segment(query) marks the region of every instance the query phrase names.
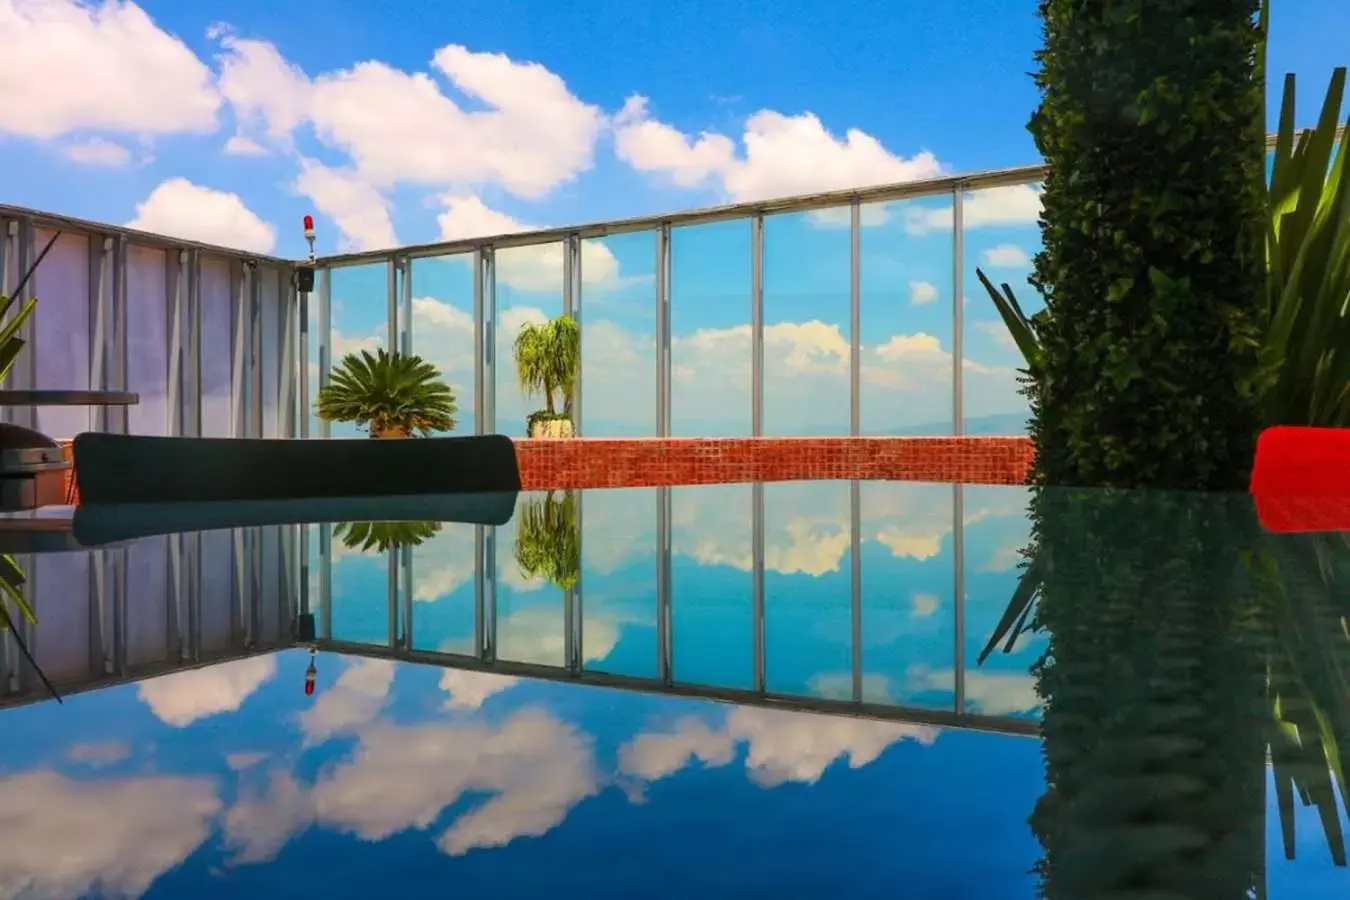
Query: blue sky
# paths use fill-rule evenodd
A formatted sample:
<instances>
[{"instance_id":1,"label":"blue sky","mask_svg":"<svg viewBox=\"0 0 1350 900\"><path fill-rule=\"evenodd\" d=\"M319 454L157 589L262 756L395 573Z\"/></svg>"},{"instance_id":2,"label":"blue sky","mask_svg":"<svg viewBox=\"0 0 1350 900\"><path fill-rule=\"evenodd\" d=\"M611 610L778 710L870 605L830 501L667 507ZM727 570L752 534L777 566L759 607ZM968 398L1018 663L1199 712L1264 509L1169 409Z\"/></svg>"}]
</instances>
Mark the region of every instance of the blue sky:
<instances>
[{"instance_id":1,"label":"blue sky","mask_svg":"<svg viewBox=\"0 0 1350 900\"><path fill-rule=\"evenodd\" d=\"M264 2L211 4L6 0L2 26L13 50L0 65L0 196L7 202L289 256L301 255L300 216L316 214L321 252L462 237L1034 163L1038 157L1024 127L1038 97L1028 74L1040 38L1034 0L988 0L971 8L859 0L847 6L804 0L786 16L777 7L693 1L653 6L614 2L404 4ZM949 203L932 200L867 210L863 219L863 432L951 431L953 285ZM780 435L838 433L847 422L847 237L837 214L775 218L766 225L766 432ZM741 435L749 431L749 228L734 223L677 232L674 241L674 431ZM592 242L583 251L586 380L583 431L595 436L654 432L653 237L643 234ZM976 265L1015 285L1034 309L1025 277L1038 244L1036 191L1025 186L967 197L965 257L965 427L971 431L1017 431L1024 409L1013 378L1018 357L973 276ZM414 266L414 344L459 390L465 431L471 426L467 275L464 261L429 260ZM1350 8L1331 0L1288 0L1275 4L1271 71L1302 77L1300 121L1310 121L1333 65L1347 61L1335 40L1350 24ZM503 350L521 324L561 312L561 254L544 246L498 261L498 332ZM376 267L335 276L333 347L340 351L377 344L385 333L384 272ZM537 401L518 397L508 355L501 356L497 430L517 435Z\"/></svg>"}]
</instances>

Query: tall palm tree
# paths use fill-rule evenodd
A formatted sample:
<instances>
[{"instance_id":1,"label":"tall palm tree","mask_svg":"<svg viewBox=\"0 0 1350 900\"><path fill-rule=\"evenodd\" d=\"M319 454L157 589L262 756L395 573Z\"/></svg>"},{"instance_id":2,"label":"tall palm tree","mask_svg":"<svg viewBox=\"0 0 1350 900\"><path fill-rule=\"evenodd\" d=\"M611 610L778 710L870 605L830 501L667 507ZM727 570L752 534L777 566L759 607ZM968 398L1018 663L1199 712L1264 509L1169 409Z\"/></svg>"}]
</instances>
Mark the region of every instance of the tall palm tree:
<instances>
[{"instance_id":1,"label":"tall palm tree","mask_svg":"<svg viewBox=\"0 0 1350 900\"><path fill-rule=\"evenodd\" d=\"M379 350L347 354L333 372L330 382L320 390L316 405L317 414L323 421L352 423L369 431L371 438L422 436L454 430L456 423L457 404L454 392L443 380L435 367L418 356Z\"/></svg>"},{"instance_id":2,"label":"tall palm tree","mask_svg":"<svg viewBox=\"0 0 1350 900\"><path fill-rule=\"evenodd\" d=\"M576 387L580 376L581 336L579 324L569 316L561 316L541 324L530 323L524 326L514 341L513 352L516 362L519 386L525 397L542 396L546 408L530 416L531 423L537 420L571 419ZM562 407L561 414L558 409L560 401Z\"/></svg>"}]
</instances>

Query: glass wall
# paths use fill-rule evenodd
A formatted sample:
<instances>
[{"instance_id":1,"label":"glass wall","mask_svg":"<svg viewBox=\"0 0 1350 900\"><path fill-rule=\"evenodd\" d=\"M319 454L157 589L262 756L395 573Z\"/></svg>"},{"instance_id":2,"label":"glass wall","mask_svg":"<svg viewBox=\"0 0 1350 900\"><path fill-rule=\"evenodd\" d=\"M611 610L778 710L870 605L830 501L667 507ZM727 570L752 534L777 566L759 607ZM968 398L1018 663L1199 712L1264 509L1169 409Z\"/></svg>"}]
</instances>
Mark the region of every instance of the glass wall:
<instances>
[{"instance_id":1,"label":"glass wall","mask_svg":"<svg viewBox=\"0 0 1350 900\"><path fill-rule=\"evenodd\" d=\"M330 275L330 315L331 319L330 354L331 365L337 367L348 353L387 347L388 325L388 266L384 261L365 265L334 268ZM347 438L365 435L355 425L348 423L332 423L329 436ZM318 398L316 390L311 400Z\"/></svg>"},{"instance_id":2,"label":"glass wall","mask_svg":"<svg viewBox=\"0 0 1350 900\"><path fill-rule=\"evenodd\" d=\"M139 403L128 410L128 431L133 434L162 435L170 433L167 408L168 344L168 270L165 250L132 244L126 249L126 389L139 394Z\"/></svg>"},{"instance_id":3,"label":"glass wall","mask_svg":"<svg viewBox=\"0 0 1350 900\"><path fill-rule=\"evenodd\" d=\"M257 266L256 273L259 283L261 337L262 437L282 437L285 433L284 413L279 404L279 393L282 385L283 343L286 336L284 302L285 295L289 288L283 273L272 267Z\"/></svg>"},{"instance_id":4,"label":"glass wall","mask_svg":"<svg viewBox=\"0 0 1350 900\"><path fill-rule=\"evenodd\" d=\"M200 331L199 335L202 435L206 437L229 437L232 429L233 367L233 351L235 324L235 308L238 298L235 275L235 264L228 260L217 258L203 258L200 272Z\"/></svg>"},{"instance_id":5,"label":"glass wall","mask_svg":"<svg viewBox=\"0 0 1350 900\"><path fill-rule=\"evenodd\" d=\"M411 548L411 573L412 645L414 649L473 655L475 651L475 526L456 523L412 523L429 532L422 542Z\"/></svg>"},{"instance_id":6,"label":"glass wall","mask_svg":"<svg viewBox=\"0 0 1350 900\"><path fill-rule=\"evenodd\" d=\"M851 246L848 209L834 210L765 217L763 225L763 434L767 436L817 436L850 434L850 342Z\"/></svg>"},{"instance_id":7,"label":"glass wall","mask_svg":"<svg viewBox=\"0 0 1350 900\"><path fill-rule=\"evenodd\" d=\"M671 435L679 437L718 436L748 436L752 433L751 370L752 237L749 219L741 219L672 229L670 253Z\"/></svg>"},{"instance_id":8,"label":"glass wall","mask_svg":"<svg viewBox=\"0 0 1350 900\"><path fill-rule=\"evenodd\" d=\"M455 427L445 434L474 434L474 285L473 258L471 253L411 260L412 317L411 330L413 352L437 367L445 381L454 392L458 410Z\"/></svg>"},{"instance_id":9,"label":"glass wall","mask_svg":"<svg viewBox=\"0 0 1350 900\"><path fill-rule=\"evenodd\" d=\"M953 434L952 354L953 316L953 213L950 195L862 205L860 216L860 326L861 356L860 403L861 433L868 436Z\"/></svg>"},{"instance_id":10,"label":"glass wall","mask_svg":"<svg viewBox=\"0 0 1350 900\"><path fill-rule=\"evenodd\" d=\"M582 434L589 437L643 437L656 435L656 235L654 231L628 233L581 243L582 298L581 303L583 378L581 390Z\"/></svg>"},{"instance_id":11,"label":"glass wall","mask_svg":"<svg viewBox=\"0 0 1350 900\"><path fill-rule=\"evenodd\" d=\"M1017 371L1025 362L976 273L979 268L996 287L1008 283L1027 316L1045 308L1039 293L1028 282L1034 256L1041 248L1039 224L1040 192L1039 185L1015 185L966 193L963 200L965 305L963 339L963 405L965 433L975 435L1025 434L1030 409L1018 390Z\"/></svg>"},{"instance_id":12,"label":"glass wall","mask_svg":"<svg viewBox=\"0 0 1350 900\"><path fill-rule=\"evenodd\" d=\"M513 350L515 339L527 324L542 324L563 314L564 247L561 241L542 245L506 249L495 252L495 295L496 301L495 340L495 433L524 438L526 434L526 418L532 412L545 408L545 398L538 396L525 397L520 387Z\"/></svg>"},{"instance_id":13,"label":"glass wall","mask_svg":"<svg viewBox=\"0 0 1350 900\"><path fill-rule=\"evenodd\" d=\"M35 387L50 389L89 389L92 324L90 320L90 238L84 234L63 234L56 242L33 277L33 295L39 302L32 319L34 346L30 349L36 361ZM37 428L52 437L69 439L91 427L90 411L86 408L42 407L36 410ZM35 251L40 253L51 237L51 232L39 229L35 237Z\"/></svg>"}]
</instances>

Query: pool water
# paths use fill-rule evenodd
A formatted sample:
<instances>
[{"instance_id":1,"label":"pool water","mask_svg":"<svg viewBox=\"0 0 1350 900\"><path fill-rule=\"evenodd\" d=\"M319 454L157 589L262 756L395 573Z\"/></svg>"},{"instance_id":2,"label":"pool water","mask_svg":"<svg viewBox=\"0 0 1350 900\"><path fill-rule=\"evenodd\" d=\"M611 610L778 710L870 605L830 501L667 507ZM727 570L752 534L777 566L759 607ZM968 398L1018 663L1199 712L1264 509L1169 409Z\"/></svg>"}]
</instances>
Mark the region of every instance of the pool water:
<instances>
[{"instance_id":1,"label":"pool water","mask_svg":"<svg viewBox=\"0 0 1350 900\"><path fill-rule=\"evenodd\" d=\"M52 703L6 642L4 670L22 675L0 692L0 897L466 896L983 898L1121 896L1244 896L1262 882L1271 898L1343 894L1345 806L1332 765L1350 713L1342 680L1350 655L1341 610L1350 607L1347 535L1269 536L1255 526L1247 498L1071 492L1035 497L1028 489L901 483L814 482L522 494L510 523L496 528L450 523L413 532L417 546L372 550L358 527L281 527L143 538L121 549L22 557L40 624L26 631L35 657L65 697ZM1024 619L1017 603L1031 571L1043 587ZM292 628L312 613L314 640L294 641Z\"/></svg>"}]
</instances>

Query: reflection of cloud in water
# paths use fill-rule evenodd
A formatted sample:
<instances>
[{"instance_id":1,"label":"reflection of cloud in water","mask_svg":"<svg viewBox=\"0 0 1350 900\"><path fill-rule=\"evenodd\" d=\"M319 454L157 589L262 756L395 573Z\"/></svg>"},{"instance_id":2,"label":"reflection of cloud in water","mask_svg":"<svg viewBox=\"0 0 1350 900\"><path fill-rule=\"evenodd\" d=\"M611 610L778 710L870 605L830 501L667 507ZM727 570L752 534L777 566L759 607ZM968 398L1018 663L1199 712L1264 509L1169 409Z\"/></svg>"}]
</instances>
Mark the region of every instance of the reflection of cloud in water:
<instances>
[{"instance_id":1,"label":"reflection of cloud in water","mask_svg":"<svg viewBox=\"0 0 1350 900\"><path fill-rule=\"evenodd\" d=\"M488 800L458 816L436 841L446 854L459 855L475 848L504 846L517 837L538 836L557 826L577 803L599 791L591 741L580 731L543 711L530 709L516 713L499 726L480 723L435 723L413 726L374 723L363 729L353 758L325 772L311 788L302 787L287 773L274 773L266 796L245 796L226 816L226 838L242 863L271 859L289 839L314 824L340 829L368 841L379 841L409 829L428 829L446 809L470 794L491 794Z\"/></svg>"},{"instance_id":2,"label":"reflection of cloud in water","mask_svg":"<svg viewBox=\"0 0 1350 900\"><path fill-rule=\"evenodd\" d=\"M933 615L941 605L941 599L933 593L916 592L911 595L912 616L916 618L924 618Z\"/></svg>"},{"instance_id":3,"label":"reflection of cloud in water","mask_svg":"<svg viewBox=\"0 0 1350 900\"><path fill-rule=\"evenodd\" d=\"M695 717L681 718L670 731L643 733L619 749L620 772L648 783L662 779L698 760L707 766L724 766L735 760L737 744L748 744L746 766L752 780L766 788L789 782L815 783L834 760L847 757L850 768L858 769L874 761L888 746L906 738L928 745L935 740L939 730L932 727L782 711L736 707L728 714L722 727L713 727Z\"/></svg>"},{"instance_id":4,"label":"reflection of cloud in water","mask_svg":"<svg viewBox=\"0 0 1350 900\"><path fill-rule=\"evenodd\" d=\"M498 636L497 655L499 659L545 665L562 666L565 659L565 622L561 603L553 605L530 607L510 612L498 622ZM618 621L608 611L585 616L583 625L585 662L594 662L604 659L616 646L619 638Z\"/></svg>"},{"instance_id":5,"label":"reflection of cloud in water","mask_svg":"<svg viewBox=\"0 0 1350 900\"><path fill-rule=\"evenodd\" d=\"M138 686L138 696L162 722L175 727L184 727L200 719L238 710L251 695L276 674L275 656L268 655L222 663L194 670L166 675L144 681Z\"/></svg>"},{"instance_id":6,"label":"reflection of cloud in water","mask_svg":"<svg viewBox=\"0 0 1350 900\"><path fill-rule=\"evenodd\" d=\"M996 672L967 670L964 681L965 699L980 713L992 716L1003 716L1033 713L1040 710L1043 704L1036 692L1034 676L1024 672ZM954 677L952 669L932 669L922 666L915 666L908 669L905 691L912 694L928 691L950 692L954 690Z\"/></svg>"},{"instance_id":7,"label":"reflection of cloud in water","mask_svg":"<svg viewBox=\"0 0 1350 900\"><path fill-rule=\"evenodd\" d=\"M78 782L47 770L0 779L0 897L141 896L162 873L179 865L207 839L212 821L223 807L211 780L204 778L166 777L140 777Z\"/></svg>"},{"instance_id":8,"label":"reflection of cloud in water","mask_svg":"<svg viewBox=\"0 0 1350 900\"><path fill-rule=\"evenodd\" d=\"M841 673L819 673L811 677L808 683L808 689L811 695L832 700L852 700L853 674L846 672ZM890 695L890 680L886 675L864 673L861 681L862 695L869 700Z\"/></svg>"},{"instance_id":9,"label":"reflection of cloud in water","mask_svg":"<svg viewBox=\"0 0 1350 900\"><path fill-rule=\"evenodd\" d=\"M320 693L313 705L299 713L299 723L307 746L319 743L338 734L349 733L374 719L383 708L388 698L394 676L395 664L389 660L363 659L348 666L331 686Z\"/></svg>"},{"instance_id":10,"label":"reflection of cloud in water","mask_svg":"<svg viewBox=\"0 0 1350 900\"><path fill-rule=\"evenodd\" d=\"M74 763L95 767L111 766L128 759L132 753L131 745L123 741L102 741L77 744L68 749L66 758Z\"/></svg>"},{"instance_id":11,"label":"reflection of cloud in water","mask_svg":"<svg viewBox=\"0 0 1350 900\"><path fill-rule=\"evenodd\" d=\"M440 689L449 695L443 703L443 709L466 710L478 710L487 699L510 688L519 682L519 677L448 668L443 671L439 684Z\"/></svg>"}]
</instances>

